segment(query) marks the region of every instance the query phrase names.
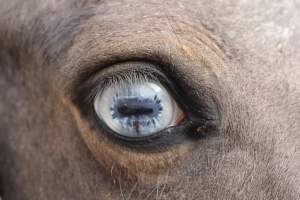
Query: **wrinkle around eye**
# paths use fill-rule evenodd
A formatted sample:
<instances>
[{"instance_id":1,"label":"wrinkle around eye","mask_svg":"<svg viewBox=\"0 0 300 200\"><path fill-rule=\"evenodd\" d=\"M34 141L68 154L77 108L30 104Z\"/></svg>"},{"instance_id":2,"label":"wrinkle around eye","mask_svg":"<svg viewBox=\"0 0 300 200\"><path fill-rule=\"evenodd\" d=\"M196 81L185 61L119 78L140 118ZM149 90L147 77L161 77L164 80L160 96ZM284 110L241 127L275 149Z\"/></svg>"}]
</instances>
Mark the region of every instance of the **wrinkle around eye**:
<instances>
[{"instance_id":1,"label":"wrinkle around eye","mask_svg":"<svg viewBox=\"0 0 300 200\"><path fill-rule=\"evenodd\" d=\"M196 67L200 67L199 72L206 73L210 71L214 73L219 77L221 76L220 71L225 65L226 56L215 42L215 40L210 39L211 34L206 29L196 29L191 25L183 21L178 21L178 35L167 30L162 32L156 30L150 33L141 29L138 34L132 35L131 31L136 31L141 27L137 27L137 30L133 29L125 29L128 33L121 37L110 35L117 32L118 27L111 27L113 33L109 32L110 37L104 37L102 33L109 30L104 30L99 26L92 23L87 25L81 33L74 39L74 44L67 52L66 65L60 70L63 74L80 79L83 75L88 76L99 70L117 63L128 61L143 61L153 63L160 63L165 67L164 71L176 71L181 68L186 69Z\"/></svg>"},{"instance_id":2,"label":"wrinkle around eye","mask_svg":"<svg viewBox=\"0 0 300 200\"><path fill-rule=\"evenodd\" d=\"M83 139L93 154L102 166L109 172L110 167L115 164L116 173L123 177L127 174L127 178L133 181L138 180L146 184L151 184L157 177L167 173L170 166L176 166L180 164L185 155L192 151L195 143L187 140L182 143L167 148L162 151L151 153L142 150L140 151L133 151L130 149L119 145L105 136L104 132L105 130L97 128L97 124L92 122L92 118L82 115L81 110L87 110L83 107L74 105L74 103L67 99L69 103L66 103L72 112ZM150 167L144 168L145 164Z\"/></svg>"},{"instance_id":3,"label":"wrinkle around eye","mask_svg":"<svg viewBox=\"0 0 300 200\"><path fill-rule=\"evenodd\" d=\"M133 151L127 148L121 147L99 133L104 130L98 130L94 124L90 123L90 119L83 116L78 107L71 102L76 92L76 88L85 81L100 71L107 68L112 65L126 61L139 61L157 64L164 73L168 74L173 81L177 83L179 90L189 97L190 103L194 107L193 112L206 113L206 117L216 121L215 127L219 126L220 111L218 107L219 93L221 90L218 81L219 73L215 73L217 69L225 65L222 58L209 48L205 48L205 44L193 43L193 39L180 38L180 44L176 37L159 33L147 34L141 34L131 38L122 38L128 42L123 42L104 40L92 36L87 32L75 40L74 45L68 52L68 56L65 66L61 68L62 80L66 81L66 87L63 92L68 102L68 106L73 114L77 125L83 139L95 157L108 173L113 165L119 174L128 175L128 179L133 180L140 179L141 182L148 183L152 183L159 176L166 173L171 166L175 168L181 163L183 158L191 152L194 146L193 142L187 141L161 152L149 153ZM91 38L86 41L85 36ZM150 166L145 169L142 166Z\"/></svg>"}]
</instances>

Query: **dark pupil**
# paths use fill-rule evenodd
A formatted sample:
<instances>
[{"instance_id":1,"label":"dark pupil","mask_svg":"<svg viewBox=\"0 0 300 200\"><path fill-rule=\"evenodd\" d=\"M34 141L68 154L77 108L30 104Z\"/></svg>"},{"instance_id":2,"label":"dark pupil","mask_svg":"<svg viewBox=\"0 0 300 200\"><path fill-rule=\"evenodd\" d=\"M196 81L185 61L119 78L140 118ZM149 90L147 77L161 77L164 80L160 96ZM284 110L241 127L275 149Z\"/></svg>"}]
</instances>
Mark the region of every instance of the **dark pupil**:
<instances>
[{"instance_id":1,"label":"dark pupil","mask_svg":"<svg viewBox=\"0 0 300 200\"><path fill-rule=\"evenodd\" d=\"M120 98L115 100L114 105L110 108L113 112L113 116L114 118L119 117L119 118L136 117L147 116L151 118L156 117L157 117L162 110L162 108L160 102L157 98L153 99L147 98Z\"/></svg>"},{"instance_id":2,"label":"dark pupil","mask_svg":"<svg viewBox=\"0 0 300 200\"><path fill-rule=\"evenodd\" d=\"M119 113L122 115L128 116L135 115L148 115L153 113L155 111L151 108L144 107L141 105L122 105L117 108Z\"/></svg>"}]
</instances>

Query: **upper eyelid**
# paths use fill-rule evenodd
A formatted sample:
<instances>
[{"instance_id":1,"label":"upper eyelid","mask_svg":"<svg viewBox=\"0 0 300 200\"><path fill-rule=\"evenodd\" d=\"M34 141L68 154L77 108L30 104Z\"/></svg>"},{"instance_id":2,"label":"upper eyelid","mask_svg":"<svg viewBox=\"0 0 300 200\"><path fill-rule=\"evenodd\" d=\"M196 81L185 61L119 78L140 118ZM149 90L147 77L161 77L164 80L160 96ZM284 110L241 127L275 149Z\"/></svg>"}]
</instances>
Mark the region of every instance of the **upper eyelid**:
<instances>
[{"instance_id":1,"label":"upper eyelid","mask_svg":"<svg viewBox=\"0 0 300 200\"><path fill-rule=\"evenodd\" d=\"M168 89L170 89L170 82L168 78L160 70L157 66L151 63L148 63L144 61L127 61L127 62L115 64L110 66L103 69L102 68L95 72L91 74L85 75L78 80L74 81L69 88L70 97L72 101L77 101L76 99L84 98L84 102L88 103L92 103L93 99L95 98L96 94L102 90L104 86L113 82L105 83L106 80L116 76L119 76L115 74L118 73L124 76L124 72L128 74L128 73L132 73L137 72L145 76L149 76L147 77L152 79L158 81L157 76L163 77L163 78L167 83ZM119 65L124 67L128 63L132 65L132 63L138 63L143 66L138 68L130 66L125 69L114 70L114 66L115 67ZM79 95L79 93L84 93L83 95ZM124 79L125 77L120 79Z\"/></svg>"},{"instance_id":2,"label":"upper eyelid","mask_svg":"<svg viewBox=\"0 0 300 200\"><path fill-rule=\"evenodd\" d=\"M111 56L104 59L95 57L79 58L79 60L74 60L72 59L66 62L67 63L61 70L60 74L64 77L72 77L65 79L65 85L66 85L65 89L66 93L72 94L74 88L76 87L100 72L100 71L105 70L115 65L121 64L127 62L136 62L149 63L156 67L157 70L166 74L171 75L169 76L172 80L174 76L183 77L186 75L182 74L184 68L192 67L183 62L175 56L170 57L170 55L165 52L150 52L145 49L141 49L132 54L127 55L126 53L122 52L110 55ZM211 67L210 62L206 62L205 57L201 64L204 66L199 67L200 74L199 78L205 81L209 80L209 76L206 72L210 72L215 75L214 71L207 68ZM221 59L218 61L222 62Z\"/></svg>"},{"instance_id":3,"label":"upper eyelid","mask_svg":"<svg viewBox=\"0 0 300 200\"><path fill-rule=\"evenodd\" d=\"M173 95L174 91L174 87L172 87L172 81L162 72L154 65L150 63L133 61L126 62L110 66L110 68L119 67L117 66L122 66L123 68L116 71L111 71L107 68L104 73L99 72L99 74L94 75L90 80L89 84L91 84L90 88L92 88L91 94L87 97L86 101L90 102L94 99L95 95L103 90L103 89L112 85L115 83L119 83L123 81L125 82L138 81L145 81L149 80L162 83Z\"/></svg>"},{"instance_id":4,"label":"upper eyelid","mask_svg":"<svg viewBox=\"0 0 300 200\"><path fill-rule=\"evenodd\" d=\"M109 85L120 82L126 82L142 80L148 80L146 79L158 81L156 76L153 74L158 72L157 71L152 69L152 67L147 67L145 70L145 66L142 66L139 68L128 69L124 70L118 71L104 77L102 77L105 83L103 84L108 85ZM127 63L122 64L123 65Z\"/></svg>"},{"instance_id":5,"label":"upper eyelid","mask_svg":"<svg viewBox=\"0 0 300 200\"><path fill-rule=\"evenodd\" d=\"M142 63L148 65L147 69L151 69L151 72L159 74L164 79L159 79L166 81L163 85L167 86L167 89L171 89L172 92L176 91L175 98L182 95L177 93L177 91L180 93L185 93L184 89L178 88L181 83L177 84L177 82L182 82L181 75L176 73L176 67L171 64L167 62L161 63L157 60L156 62L147 62L147 58L143 60L127 60L124 62L119 61L115 64L113 64L104 68L100 68L96 71L90 72L86 74L78 74L83 76L74 82L69 89L71 95L71 99L77 98L78 91L82 88L84 88L80 90L90 91L88 90L92 89L95 91L92 93L87 93L89 94L84 96L88 98L85 99L86 102L91 102L93 95L91 96L89 95L93 94L95 95L100 89L94 86L98 86L97 85L101 87L103 85L98 81L103 79L107 74L103 74L104 71L108 72L108 74L112 74L117 72L113 70L113 66L119 65L123 65L125 63ZM206 92L205 99L208 95L215 94L215 92L209 90L213 89L212 86L218 88L218 82L212 81L213 85L210 83L207 85L210 87L206 87L206 83L201 84L201 91ZM174 73L167 73L173 76L171 77L165 75L164 71L171 71ZM204 77L203 81L209 80L209 77ZM187 108L186 107L185 103L183 103L183 109ZM144 71L140 67L139 72ZM218 98L212 97L212 100ZM174 90L176 87L178 90ZM220 104L216 104L216 108L217 106ZM217 107L216 110L220 110ZM174 76L176 77L174 80ZM213 78L212 80L214 80L214 76ZM172 86L171 88L168 86ZM197 103L195 106L196 107Z\"/></svg>"},{"instance_id":6,"label":"upper eyelid","mask_svg":"<svg viewBox=\"0 0 300 200\"><path fill-rule=\"evenodd\" d=\"M167 77L163 71L162 71L160 67L164 67L163 64L159 65L156 65L152 63L148 63L144 61L128 61L116 64L104 69L99 71L98 73L94 74L85 81L80 83L80 89L83 85L83 90L87 92L87 95L83 95L85 98L85 102L92 103L95 97L103 88L108 86L114 82L104 83L107 77L112 77L116 76L116 73L122 74L121 77L121 80L126 81L129 81L125 79L131 76L126 75L122 77L124 74L137 73L137 72L141 74L145 73L154 80L160 82L171 94L175 99L181 108L186 112L193 112L187 102L187 101L191 100L189 98L183 99L185 91L178 87L177 80L172 79L172 77ZM209 97L206 95L214 93L208 90L212 87L207 88L203 84L201 90L206 93L202 96ZM116 71L110 69L118 66L123 66L121 67L128 66L124 69L119 69ZM198 111L203 112L208 108L206 104L201 105L207 108L202 109L202 108ZM219 118L209 117L207 119L212 120L216 120ZM218 110L218 104L215 104L216 110ZM78 92L78 87L77 86L74 91L75 94L77 89ZM131 65L139 65L139 67L133 66ZM198 103L194 104L195 108ZM209 101L211 103L214 98ZM208 115L210 112L206 111ZM207 109L210 110L211 108Z\"/></svg>"}]
</instances>

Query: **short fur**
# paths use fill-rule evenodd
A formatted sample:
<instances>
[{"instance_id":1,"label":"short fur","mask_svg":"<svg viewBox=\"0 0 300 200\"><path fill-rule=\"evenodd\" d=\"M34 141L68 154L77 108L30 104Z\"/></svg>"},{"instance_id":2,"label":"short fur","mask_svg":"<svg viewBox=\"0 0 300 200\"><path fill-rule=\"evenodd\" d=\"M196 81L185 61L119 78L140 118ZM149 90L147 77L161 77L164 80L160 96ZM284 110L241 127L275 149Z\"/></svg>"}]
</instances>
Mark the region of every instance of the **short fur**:
<instances>
[{"instance_id":1,"label":"short fur","mask_svg":"<svg viewBox=\"0 0 300 200\"><path fill-rule=\"evenodd\" d=\"M0 193L4 199L182 199L300 199L300 51L300 15L299 10L300 2L285 0L279 2L268 0L237 1L211 0L124 1L116 0L104 1L90 0L44 0L0 0L0 187ZM103 137L100 131L92 125L89 120L79 114L80 109L71 100L74 91L72 87L113 63L129 60L156 61L167 75L185 87L187 95L195 101L206 101L209 105L213 102L217 104L221 122L218 126L218 131L210 137L186 142L158 154L138 153L117 145ZM169 63L173 70L166 71L162 63Z\"/></svg>"}]
</instances>

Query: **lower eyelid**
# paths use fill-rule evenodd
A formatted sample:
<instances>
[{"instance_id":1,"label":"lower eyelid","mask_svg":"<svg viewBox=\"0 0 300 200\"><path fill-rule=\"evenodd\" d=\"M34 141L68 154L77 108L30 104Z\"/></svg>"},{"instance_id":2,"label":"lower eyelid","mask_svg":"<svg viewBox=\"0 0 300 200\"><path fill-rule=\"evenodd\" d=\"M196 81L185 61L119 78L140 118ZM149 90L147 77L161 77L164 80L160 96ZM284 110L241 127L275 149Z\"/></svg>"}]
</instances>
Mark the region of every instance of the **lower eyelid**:
<instances>
[{"instance_id":1,"label":"lower eyelid","mask_svg":"<svg viewBox=\"0 0 300 200\"><path fill-rule=\"evenodd\" d=\"M88 147L102 166L106 169L107 173L115 178L123 177L130 181L136 182L137 181L146 185L154 184L158 177L167 173L170 168L180 164L181 160L192 148L191 144L188 142L175 147L170 147L166 150L154 153L149 153L134 151L120 146L112 142L107 138L102 135L96 130L92 129L89 122L81 116L79 110L65 97L63 103L69 108L73 115L81 135ZM167 181L171 181L171 177L170 179Z\"/></svg>"}]
</instances>

